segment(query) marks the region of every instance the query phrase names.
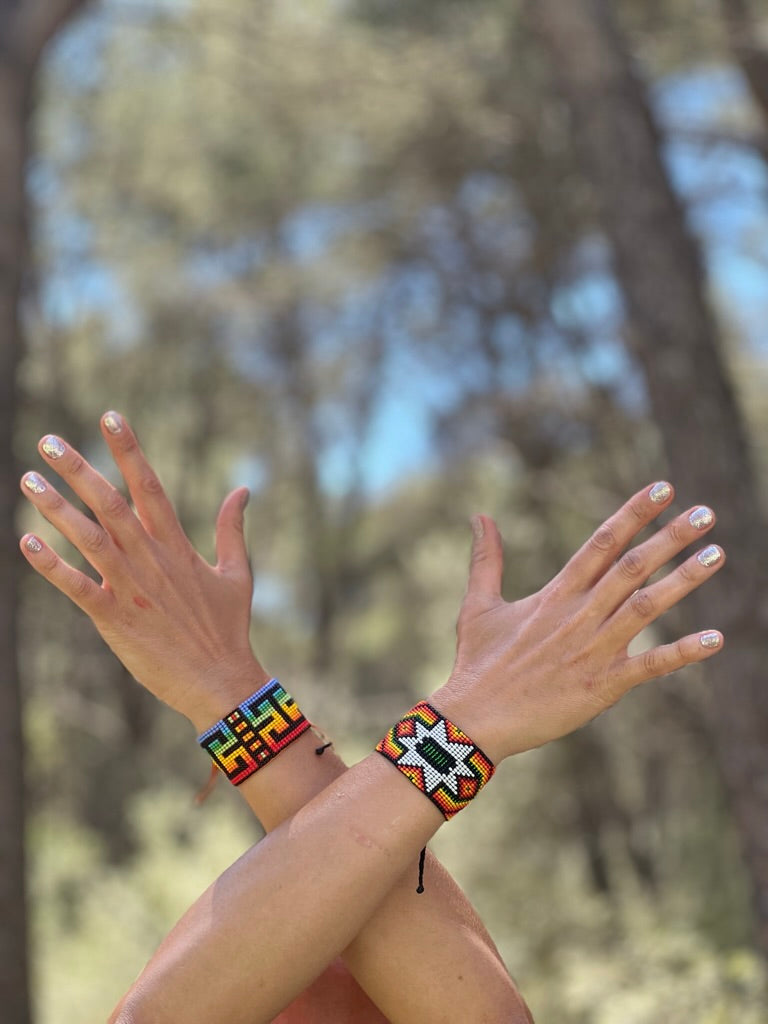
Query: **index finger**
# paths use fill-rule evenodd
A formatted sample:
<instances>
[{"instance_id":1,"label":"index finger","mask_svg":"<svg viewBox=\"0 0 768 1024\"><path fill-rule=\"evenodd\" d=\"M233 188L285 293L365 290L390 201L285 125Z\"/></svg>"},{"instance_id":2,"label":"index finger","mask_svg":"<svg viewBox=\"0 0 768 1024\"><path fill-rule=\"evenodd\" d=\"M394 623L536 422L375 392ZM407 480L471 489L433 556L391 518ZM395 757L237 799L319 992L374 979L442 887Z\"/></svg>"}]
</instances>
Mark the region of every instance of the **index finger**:
<instances>
[{"instance_id":1,"label":"index finger","mask_svg":"<svg viewBox=\"0 0 768 1024\"><path fill-rule=\"evenodd\" d=\"M183 533L174 509L163 488L159 478L145 456L133 431L123 416L115 411L109 411L101 417L101 429L113 457L125 481L138 516L147 531L158 540L168 540L172 535Z\"/></svg>"},{"instance_id":2,"label":"index finger","mask_svg":"<svg viewBox=\"0 0 768 1024\"><path fill-rule=\"evenodd\" d=\"M563 577L569 581L575 589L589 589L609 570L630 542L670 504L674 495L673 486L665 481L659 481L635 494L612 516L600 526L570 560L563 569Z\"/></svg>"}]
</instances>

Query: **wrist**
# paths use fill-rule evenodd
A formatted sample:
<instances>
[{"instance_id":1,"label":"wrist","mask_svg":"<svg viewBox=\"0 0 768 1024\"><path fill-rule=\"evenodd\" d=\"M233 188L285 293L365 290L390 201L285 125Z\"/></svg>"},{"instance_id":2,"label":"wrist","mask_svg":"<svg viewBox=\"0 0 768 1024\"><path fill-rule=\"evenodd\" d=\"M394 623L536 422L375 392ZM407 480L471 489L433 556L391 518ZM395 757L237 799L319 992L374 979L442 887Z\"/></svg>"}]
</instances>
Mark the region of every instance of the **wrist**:
<instances>
[{"instance_id":1,"label":"wrist","mask_svg":"<svg viewBox=\"0 0 768 1024\"><path fill-rule=\"evenodd\" d=\"M393 764L417 788L434 803L447 820L466 807L493 775L495 766L488 756L464 730L428 701L420 701L391 727L376 747L376 751Z\"/></svg>"},{"instance_id":2,"label":"wrist","mask_svg":"<svg viewBox=\"0 0 768 1024\"><path fill-rule=\"evenodd\" d=\"M508 748L492 704L475 691L470 690L466 681L456 676L451 676L448 681L428 698L429 703L442 715L466 733L497 767L508 754Z\"/></svg>"},{"instance_id":3,"label":"wrist","mask_svg":"<svg viewBox=\"0 0 768 1024\"><path fill-rule=\"evenodd\" d=\"M236 787L270 763L277 756L311 729L311 724L294 700L277 679L273 678L265 685L260 687L198 736L198 742L209 754L216 765Z\"/></svg>"},{"instance_id":4,"label":"wrist","mask_svg":"<svg viewBox=\"0 0 768 1024\"><path fill-rule=\"evenodd\" d=\"M250 653L228 663L215 666L194 684L190 685L187 698L182 712L199 733L213 725L272 678L254 656Z\"/></svg>"}]
</instances>

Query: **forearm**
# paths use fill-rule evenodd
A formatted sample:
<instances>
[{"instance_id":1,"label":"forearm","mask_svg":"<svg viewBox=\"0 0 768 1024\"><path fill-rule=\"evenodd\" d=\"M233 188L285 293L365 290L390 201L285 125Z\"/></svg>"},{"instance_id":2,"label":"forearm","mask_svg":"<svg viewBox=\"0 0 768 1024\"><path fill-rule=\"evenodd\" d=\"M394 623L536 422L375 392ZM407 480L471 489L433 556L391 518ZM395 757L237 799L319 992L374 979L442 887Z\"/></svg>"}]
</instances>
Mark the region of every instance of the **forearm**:
<instances>
[{"instance_id":1,"label":"forearm","mask_svg":"<svg viewBox=\"0 0 768 1024\"><path fill-rule=\"evenodd\" d=\"M428 1020L437 1024L478 1020L501 1020L513 1024L530 1020L522 1000L482 922L455 881L429 852L425 869L426 885L423 894L416 894L417 856L410 862L385 899L343 953L343 959L355 979L392 1024L412 1024L413 1020ZM308 732L238 788L269 833L349 769L331 748L317 756L318 738Z\"/></svg>"},{"instance_id":2,"label":"forearm","mask_svg":"<svg viewBox=\"0 0 768 1024\"><path fill-rule=\"evenodd\" d=\"M124 1001L118 1021L159 1024L208 1024L213 1020L226 1020L231 1024L267 1024L352 941L440 825L443 816L414 786L375 753L347 772L237 861L192 907L164 941ZM408 940L408 921L403 921L400 942Z\"/></svg>"},{"instance_id":3,"label":"forearm","mask_svg":"<svg viewBox=\"0 0 768 1024\"><path fill-rule=\"evenodd\" d=\"M660 580L654 574L713 526L715 514L703 505L686 510L644 542L635 544L639 531L670 505L674 489L664 481L640 490L592 535L555 578L530 597L507 603L502 596L503 558L501 536L492 520L476 515L469 582L458 620L456 661L449 682L432 696L435 707L469 734L494 763L578 729L641 683L712 656L723 646L722 633L709 629L634 655L628 648L636 636L724 565L724 552L714 544L696 552ZM442 820L439 810L382 758L375 754L337 779L237 863L199 900L165 942L124 1004L119 1020L146 1020L156 1024L221 1020L249 1024L270 1019L354 939L414 861ZM243 536L244 489L235 490L224 500L217 521L217 563L211 566L194 552L132 431L116 412L102 418L102 432L127 483L136 511L107 480L58 437L43 437L39 451L96 516L84 515L35 472L24 475L21 488L37 508L87 559L103 583L63 561L41 538L26 534L20 545L29 563L84 611L131 673L158 697L205 728L222 712L210 704L227 692L232 678L247 660L252 581ZM433 765L434 744L420 752L405 744L398 766ZM411 906L407 906L397 937L408 942ZM437 744L450 764L455 751Z\"/></svg>"}]
</instances>

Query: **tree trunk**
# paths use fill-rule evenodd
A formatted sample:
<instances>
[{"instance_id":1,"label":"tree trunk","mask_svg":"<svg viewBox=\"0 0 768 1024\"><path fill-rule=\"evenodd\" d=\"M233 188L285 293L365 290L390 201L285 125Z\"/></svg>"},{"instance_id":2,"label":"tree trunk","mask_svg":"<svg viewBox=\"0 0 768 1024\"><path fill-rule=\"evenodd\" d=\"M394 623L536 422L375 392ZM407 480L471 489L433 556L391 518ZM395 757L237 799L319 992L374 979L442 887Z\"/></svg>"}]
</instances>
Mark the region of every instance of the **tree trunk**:
<instances>
[{"instance_id":1,"label":"tree trunk","mask_svg":"<svg viewBox=\"0 0 768 1024\"><path fill-rule=\"evenodd\" d=\"M26 245L23 178L26 154L27 85L4 64L0 69L0 662L4 667L0 696L0 1005L9 1024L26 1024L30 1020L28 986L24 870L23 753L20 699L16 651L18 591L20 559L15 537L15 511L18 494L17 471L13 454L13 433L16 405L16 372L22 349L19 313L22 267Z\"/></svg>"},{"instance_id":2,"label":"tree trunk","mask_svg":"<svg viewBox=\"0 0 768 1024\"><path fill-rule=\"evenodd\" d=\"M732 559L725 572L685 604L696 615L691 628L718 626L724 630L728 649L704 668L714 683L717 714L715 726L720 761L753 883L760 945L768 955L768 711L764 677L768 616L765 594L761 593L758 569L768 558L765 525L743 423L705 297L706 287L700 254L686 227L685 213L668 180L660 153L660 138L642 85L603 0L537 0L528 10L556 68L570 110L580 155L595 186L627 308L631 346L645 374L654 417L661 432L674 481L683 504L696 500L713 504L719 516L716 538Z\"/></svg>"},{"instance_id":3,"label":"tree trunk","mask_svg":"<svg viewBox=\"0 0 768 1024\"><path fill-rule=\"evenodd\" d=\"M21 302L28 252L27 207L25 188L25 173L29 150L29 124L34 76L43 47L68 16L84 4L85 0L0 0L0 663L4 668L0 689L0 1005L4 1024L29 1024L31 1017L29 996L24 855L24 793L21 706L16 647L21 557L17 549L15 515L19 495L13 441L17 401L17 372L23 349Z\"/></svg>"}]
</instances>

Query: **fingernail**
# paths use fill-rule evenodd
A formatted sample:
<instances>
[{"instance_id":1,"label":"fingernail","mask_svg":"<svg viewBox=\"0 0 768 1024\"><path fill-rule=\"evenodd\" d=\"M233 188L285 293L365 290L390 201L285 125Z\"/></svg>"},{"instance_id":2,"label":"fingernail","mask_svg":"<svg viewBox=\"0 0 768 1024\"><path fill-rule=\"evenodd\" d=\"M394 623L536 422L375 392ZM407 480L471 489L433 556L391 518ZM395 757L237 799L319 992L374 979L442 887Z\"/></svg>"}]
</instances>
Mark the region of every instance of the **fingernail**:
<instances>
[{"instance_id":1,"label":"fingernail","mask_svg":"<svg viewBox=\"0 0 768 1024\"><path fill-rule=\"evenodd\" d=\"M716 546L712 545L705 548L697 554L697 560L702 566L709 567L719 562L722 556L720 549Z\"/></svg>"},{"instance_id":2,"label":"fingernail","mask_svg":"<svg viewBox=\"0 0 768 1024\"><path fill-rule=\"evenodd\" d=\"M664 481L654 483L648 494L651 501L657 504L661 504L667 501L672 493L672 489L670 484Z\"/></svg>"},{"instance_id":3,"label":"fingernail","mask_svg":"<svg viewBox=\"0 0 768 1024\"><path fill-rule=\"evenodd\" d=\"M689 521L692 526L698 530L701 530L710 525L714 520L713 512L708 507L699 507L689 515Z\"/></svg>"},{"instance_id":4,"label":"fingernail","mask_svg":"<svg viewBox=\"0 0 768 1024\"><path fill-rule=\"evenodd\" d=\"M62 441L54 435L49 435L44 438L41 446L44 453L50 458L54 460L60 459L66 453L66 448Z\"/></svg>"},{"instance_id":5,"label":"fingernail","mask_svg":"<svg viewBox=\"0 0 768 1024\"><path fill-rule=\"evenodd\" d=\"M104 425L108 432L114 435L120 433L123 427L123 421L119 414L113 411L110 411L104 415L103 420Z\"/></svg>"},{"instance_id":6,"label":"fingernail","mask_svg":"<svg viewBox=\"0 0 768 1024\"><path fill-rule=\"evenodd\" d=\"M719 647L722 641L720 634L711 630L700 635L699 640L702 647L710 649Z\"/></svg>"},{"instance_id":7,"label":"fingernail","mask_svg":"<svg viewBox=\"0 0 768 1024\"><path fill-rule=\"evenodd\" d=\"M25 546L28 551L32 553L38 553L43 550L43 546L39 539L31 534L25 542Z\"/></svg>"},{"instance_id":8,"label":"fingernail","mask_svg":"<svg viewBox=\"0 0 768 1024\"><path fill-rule=\"evenodd\" d=\"M250 500L250 492L248 489L244 494L241 499L240 506L240 511L244 512Z\"/></svg>"},{"instance_id":9,"label":"fingernail","mask_svg":"<svg viewBox=\"0 0 768 1024\"><path fill-rule=\"evenodd\" d=\"M482 518L479 516L474 516L471 520L471 524L474 537L478 540L482 539L484 536L484 524Z\"/></svg>"},{"instance_id":10,"label":"fingernail","mask_svg":"<svg viewBox=\"0 0 768 1024\"><path fill-rule=\"evenodd\" d=\"M45 492L47 489L45 482L35 472L30 473L24 478L23 483L26 488L33 493L38 494Z\"/></svg>"}]
</instances>

